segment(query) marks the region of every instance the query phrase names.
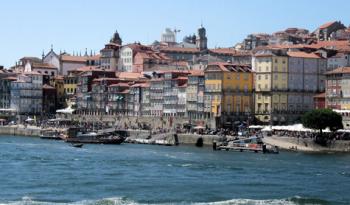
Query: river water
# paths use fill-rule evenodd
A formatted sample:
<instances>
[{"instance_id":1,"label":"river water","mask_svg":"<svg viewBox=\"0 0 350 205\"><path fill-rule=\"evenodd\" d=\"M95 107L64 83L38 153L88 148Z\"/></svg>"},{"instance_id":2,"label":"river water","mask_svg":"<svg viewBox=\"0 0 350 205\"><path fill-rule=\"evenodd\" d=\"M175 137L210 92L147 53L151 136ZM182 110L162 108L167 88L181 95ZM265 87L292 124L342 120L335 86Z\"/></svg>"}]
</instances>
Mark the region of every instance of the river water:
<instances>
[{"instance_id":1,"label":"river water","mask_svg":"<svg viewBox=\"0 0 350 205\"><path fill-rule=\"evenodd\" d=\"M61 141L42 140L37 138L12 136L1 136L0 141L0 204L99 204L201 204L263 205L326 204L350 204L350 154L308 154L288 152L282 152L278 155L219 151L213 151L209 148L198 148L191 146L166 147L162 146L124 144L120 145L86 145L82 148L75 148Z\"/></svg>"}]
</instances>

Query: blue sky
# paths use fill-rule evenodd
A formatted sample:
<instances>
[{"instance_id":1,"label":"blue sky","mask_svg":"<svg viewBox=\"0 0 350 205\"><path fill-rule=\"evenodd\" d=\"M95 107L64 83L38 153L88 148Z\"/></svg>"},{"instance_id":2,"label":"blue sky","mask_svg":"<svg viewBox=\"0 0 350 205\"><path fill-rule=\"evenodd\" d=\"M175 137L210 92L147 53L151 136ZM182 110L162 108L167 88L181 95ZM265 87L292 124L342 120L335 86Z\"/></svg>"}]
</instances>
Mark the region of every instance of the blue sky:
<instances>
[{"instance_id":1,"label":"blue sky","mask_svg":"<svg viewBox=\"0 0 350 205\"><path fill-rule=\"evenodd\" d=\"M166 27L182 29L177 38L182 39L184 35L195 33L202 21L207 30L208 41L209 47L229 47L242 40L247 34L262 32L270 33L290 27L299 27L308 29L312 31L318 26L328 21L341 20L347 27L350 22L350 1L344 0L283 0L165 0L137 0L133 1L125 0L62 0L56 1L34 0L29 1L17 0L1 1L0 8L0 65L12 66L18 58L25 56L36 56L40 57L43 50L48 51L52 43L55 51L64 50L68 52L79 51L83 53L86 48L99 51L110 38L117 28L125 44L137 41L147 44L160 39L160 35Z\"/></svg>"}]
</instances>

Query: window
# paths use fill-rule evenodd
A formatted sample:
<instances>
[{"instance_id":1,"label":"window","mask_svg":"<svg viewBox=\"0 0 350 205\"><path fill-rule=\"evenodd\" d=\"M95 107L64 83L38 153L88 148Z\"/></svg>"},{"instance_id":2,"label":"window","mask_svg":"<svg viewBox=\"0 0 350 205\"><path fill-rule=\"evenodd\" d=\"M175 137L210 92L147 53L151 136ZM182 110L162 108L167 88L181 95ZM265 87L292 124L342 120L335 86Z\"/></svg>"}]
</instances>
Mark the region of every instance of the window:
<instances>
[{"instance_id":1,"label":"window","mask_svg":"<svg viewBox=\"0 0 350 205\"><path fill-rule=\"evenodd\" d=\"M261 75L258 75L258 80L261 80Z\"/></svg>"},{"instance_id":2,"label":"window","mask_svg":"<svg viewBox=\"0 0 350 205\"><path fill-rule=\"evenodd\" d=\"M265 74L265 80L268 80L268 76L269 75Z\"/></svg>"},{"instance_id":3,"label":"window","mask_svg":"<svg viewBox=\"0 0 350 205\"><path fill-rule=\"evenodd\" d=\"M244 80L248 80L249 76L248 72L247 74L246 72L244 75Z\"/></svg>"}]
</instances>

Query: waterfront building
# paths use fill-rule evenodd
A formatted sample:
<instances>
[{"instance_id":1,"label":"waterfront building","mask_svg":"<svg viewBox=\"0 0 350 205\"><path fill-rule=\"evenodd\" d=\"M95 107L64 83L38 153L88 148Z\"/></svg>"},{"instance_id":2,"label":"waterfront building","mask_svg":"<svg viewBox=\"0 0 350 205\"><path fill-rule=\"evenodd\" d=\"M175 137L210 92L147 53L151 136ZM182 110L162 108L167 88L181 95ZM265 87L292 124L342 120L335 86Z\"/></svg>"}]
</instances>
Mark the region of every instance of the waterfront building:
<instances>
[{"instance_id":1,"label":"waterfront building","mask_svg":"<svg viewBox=\"0 0 350 205\"><path fill-rule=\"evenodd\" d=\"M56 88L47 84L44 84L42 88L43 89L42 108L42 112L45 118L48 119L51 117L48 115L54 115L56 112L57 105L56 101L57 97L56 98L57 93L56 92Z\"/></svg>"},{"instance_id":2,"label":"waterfront building","mask_svg":"<svg viewBox=\"0 0 350 205\"><path fill-rule=\"evenodd\" d=\"M192 70L188 76L188 81L186 91L186 105L187 115L190 120L190 121L195 120L201 119L205 116L203 116L204 112L204 98L205 84L204 71L202 70Z\"/></svg>"},{"instance_id":3,"label":"waterfront building","mask_svg":"<svg viewBox=\"0 0 350 205\"><path fill-rule=\"evenodd\" d=\"M132 111L131 109L129 110L128 102L129 98L129 90L130 86L128 83L124 83L120 82L121 83L113 84L108 86L108 101L107 105L109 114L121 116L128 116Z\"/></svg>"},{"instance_id":4,"label":"waterfront building","mask_svg":"<svg viewBox=\"0 0 350 205\"><path fill-rule=\"evenodd\" d=\"M55 88L56 96L55 94L56 102L56 108L59 109L64 108L66 104L66 95L64 85L64 76L58 75L51 79L50 85L54 87Z\"/></svg>"},{"instance_id":5,"label":"waterfront building","mask_svg":"<svg viewBox=\"0 0 350 205\"><path fill-rule=\"evenodd\" d=\"M141 115L144 116L149 116L151 115L150 108L151 110L150 103L150 83L148 82L146 83L144 83L141 87Z\"/></svg>"},{"instance_id":6,"label":"waterfront building","mask_svg":"<svg viewBox=\"0 0 350 205\"><path fill-rule=\"evenodd\" d=\"M150 111L150 115L153 116L163 116L164 96L164 76L165 75L161 74L156 78L154 78L150 80L150 91L149 97Z\"/></svg>"},{"instance_id":7,"label":"waterfront building","mask_svg":"<svg viewBox=\"0 0 350 205\"><path fill-rule=\"evenodd\" d=\"M77 73L73 72L68 72L68 75L64 76L64 86L63 84L64 89L64 93L66 100L68 100L72 102L74 97L75 97L77 85L78 78Z\"/></svg>"},{"instance_id":8,"label":"waterfront building","mask_svg":"<svg viewBox=\"0 0 350 205\"><path fill-rule=\"evenodd\" d=\"M341 67L336 69L335 69L326 73L326 92L325 96L326 100L326 107L328 108L340 110L350 110L350 67Z\"/></svg>"},{"instance_id":9,"label":"waterfront building","mask_svg":"<svg viewBox=\"0 0 350 205\"><path fill-rule=\"evenodd\" d=\"M130 99L129 104L131 111L130 115L133 116L148 116L149 114L149 83L135 83L134 85L130 86Z\"/></svg>"},{"instance_id":10,"label":"waterfront building","mask_svg":"<svg viewBox=\"0 0 350 205\"><path fill-rule=\"evenodd\" d=\"M41 115L43 110L43 75L35 72L25 73L18 75L17 80L11 82L11 102L10 107L16 110L18 115Z\"/></svg>"},{"instance_id":11,"label":"waterfront building","mask_svg":"<svg viewBox=\"0 0 350 205\"><path fill-rule=\"evenodd\" d=\"M324 109L326 107L325 104L325 92L318 94L314 96L314 109Z\"/></svg>"},{"instance_id":12,"label":"waterfront building","mask_svg":"<svg viewBox=\"0 0 350 205\"><path fill-rule=\"evenodd\" d=\"M253 73L249 65L240 65L229 63L223 63L220 62L214 63L208 65L204 72L205 74L205 112L208 117L217 119L219 124L223 127L226 122L226 126L233 126L234 121L239 121L248 120L253 110Z\"/></svg>"},{"instance_id":13,"label":"waterfront building","mask_svg":"<svg viewBox=\"0 0 350 205\"><path fill-rule=\"evenodd\" d=\"M90 109L92 105L92 99L91 95L92 85L93 80L99 78L115 78L115 72L113 71L107 71L97 68L93 66L88 67L90 68L85 68L85 71L82 71L78 76L78 82L76 90L76 96L77 112L80 114L93 114L93 113Z\"/></svg>"},{"instance_id":14,"label":"waterfront building","mask_svg":"<svg viewBox=\"0 0 350 205\"><path fill-rule=\"evenodd\" d=\"M177 83L177 99L176 112L175 116L180 117L187 117L187 111L186 107L187 99L186 91L188 78L186 77L179 77Z\"/></svg>"},{"instance_id":15,"label":"waterfront building","mask_svg":"<svg viewBox=\"0 0 350 205\"><path fill-rule=\"evenodd\" d=\"M89 102L87 106L88 110L94 114L92 115L102 115L108 113L109 111L107 107L108 99L108 86L115 84L119 82L117 78L115 77L109 77L111 78L103 77L99 77L101 78L97 78L92 81L91 90L91 101L87 101Z\"/></svg>"},{"instance_id":16,"label":"waterfront building","mask_svg":"<svg viewBox=\"0 0 350 205\"><path fill-rule=\"evenodd\" d=\"M10 108L11 96L11 82L17 80L16 73L10 72L4 69L0 69L0 108L2 109L6 109Z\"/></svg>"},{"instance_id":17,"label":"waterfront building","mask_svg":"<svg viewBox=\"0 0 350 205\"><path fill-rule=\"evenodd\" d=\"M309 53L298 51L289 51L281 49L260 51L253 57L254 67L256 70L255 93L255 116L259 121L272 124L285 123L293 123L300 118L303 113L313 108L314 106L313 96L318 93L324 91L324 84L325 76L323 75L326 70L327 63L325 59L314 53Z\"/></svg>"},{"instance_id":18,"label":"waterfront building","mask_svg":"<svg viewBox=\"0 0 350 205\"><path fill-rule=\"evenodd\" d=\"M166 116L184 116L184 110L186 110L183 101L185 97L186 99L186 93L182 86L187 83L187 75L190 73L186 71L165 71L164 73L163 86L163 115ZM180 89L181 91L178 90Z\"/></svg>"}]
</instances>

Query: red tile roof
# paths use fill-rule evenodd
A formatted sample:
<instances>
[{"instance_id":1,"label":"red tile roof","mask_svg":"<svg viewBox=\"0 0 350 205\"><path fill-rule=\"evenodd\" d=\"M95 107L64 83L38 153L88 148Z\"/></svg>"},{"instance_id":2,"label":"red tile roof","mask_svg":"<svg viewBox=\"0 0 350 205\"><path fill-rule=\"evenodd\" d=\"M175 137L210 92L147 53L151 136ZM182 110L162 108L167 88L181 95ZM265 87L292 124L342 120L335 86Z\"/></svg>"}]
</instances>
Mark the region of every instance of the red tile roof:
<instances>
[{"instance_id":1,"label":"red tile roof","mask_svg":"<svg viewBox=\"0 0 350 205\"><path fill-rule=\"evenodd\" d=\"M102 71L102 69L100 69L96 66L85 66L78 68L74 71L82 72L89 71L93 71L91 70L96 71Z\"/></svg>"},{"instance_id":2,"label":"red tile roof","mask_svg":"<svg viewBox=\"0 0 350 205\"><path fill-rule=\"evenodd\" d=\"M321 58L321 57L314 53L309 53L298 51L289 51L291 52L287 52L287 55L290 57L305 58Z\"/></svg>"},{"instance_id":3,"label":"red tile roof","mask_svg":"<svg viewBox=\"0 0 350 205\"><path fill-rule=\"evenodd\" d=\"M341 68L337 68L331 71L329 71L325 73L326 75L333 74L341 74L350 73L350 67L339 67Z\"/></svg>"},{"instance_id":4,"label":"red tile roof","mask_svg":"<svg viewBox=\"0 0 350 205\"><path fill-rule=\"evenodd\" d=\"M350 42L347 40L337 40L335 41L320 41L315 44L310 44L309 47L319 49L317 48L328 47L336 47L349 46L350 44Z\"/></svg>"},{"instance_id":5,"label":"red tile roof","mask_svg":"<svg viewBox=\"0 0 350 205\"><path fill-rule=\"evenodd\" d=\"M44 89L55 89L55 88L49 85L45 84L41 87Z\"/></svg>"},{"instance_id":6,"label":"red tile roof","mask_svg":"<svg viewBox=\"0 0 350 205\"><path fill-rule=\"evenodd\" d=\"M230 48L218 48L216 49L211 49L208 51L218 54L226 55L239 56L250 56L251 54L250 52L244 51L238 51L234 49Z\"/></svg>"},{"instance_id":7,"label":"red tile roof","mask_svg":"<svg viewBox=\"0 0 350 205\"><path fill-rule=\"evenodd\" d=\"M39 68L46 69L57 69L56 67L50 64L46 63L34 63L36 62L32 63L32 67L36 69L41 69Z\"/></svg>"},{"instance_id":8,"label":"red tile roof","mask_svg":"<svg viewBox=\"0 0 350 205\"><path fill-rule=\"evenodd\" d=\"M144 78L143 74L139 73L125 72L116 72L116 77L122 79L135 79L135 80L137 79Z\"/></svg>"},{"instance_id":9,"label":"red tile roof","mask_svg":"<svg viewBox=\"0 0 350 205\"><path fill-rule=\"evenodd\" d=\"M328 22L324 24L319 27L320 29L324 29L330 26L336 22L337 21L331 21L333 22Z\"/></svg>"},{"instance_id":10,"label":"red tile roof","mask_svg":"<svg viewBox=\"0 0 350 205\"><path fill-rule=\"evenodd\" d=\"M99 54L91 56L89 56L86 57L86 59L91 60L95 60L96 61L100 59L101 55Z\"/></svg>"},{"instance_id":11,"label":"red tile roof","mask_svg":"<svg viewBox=\"0 0 350 205\"><path fill-rule=\"evenodd\" d=\"M7 77L2 79L9 80L17 80L17 77L11 76Z\"/></svg>"},{"instance_id":12,"label":"red tile roof","mask_svg":"<svg viewBox=\"0 0 350 205\"><path fill-rule=\"evenodd\" d=\"M262 53L264 54L259 54L253 55L256 57L273 57L274 55L270 53Z\"/></svg>"},{"instance_id":13,"label":"red tile roof","mask_svg":"<svg viewBox=\"0 0 350 205\"><path fill-rule=\"evenodd\" d=\"M132 87L150 87L150 84L148 83L137 83L131 86Z\"/></svg>"},{"instance_id":14,"label":"red tile roof","mask_svg":"<svg viewBox=\"0 0 350 205\"><path fill-rule=\"evenodd\" d=\"M247 65L243 65L228 63L220 62L217 62L213 63L209 63L207 69L210 66L218 66L221 71L228 72L254 72L251 70L251 66ZM208 72L208 70L205 71ZM210 69L209 72L211 72Z\"/></svg>"},{"instance_id":15,"label":"red tile roof","mask_svg":"<svg viewBox=\"0 0 350 205\"><path fill-rule=\"evenodd\" d=\"M325 92L319 94L312 96L315 98L325 98Z\"/></svg>"},{"instance_id":16,"label":"red tile roof","mask_svg":"<svg viewBox=\"0 0 350 205\"><path fill-rule=\"evenodd\" d=\"M158 71L157 73L177 73L183 74L187 74L191 73L187 70L166 70L162 71Z\"/></svg>"},{"instance_id":17,"label":"red tile roof","mask_svg":"<svg viewBox=\"0 0 350 205\"><path fill-rule=\"evenodd\" d=\"M190 70L190 76L204 76L204 71L202 70Z\"/></svg>"},{"instance_id":18,"label":"red tile roof","mask_svg":"<svg viewBox=\"0 0 350 205\"><path fill-rule=\"evenodd\" d=\"M113 84L108 87L130 87L129 84L125 83L116 83L118 84Z\"/></svg>"},{"instance_id":19,"label":"red tile roof","mask_svg":"<svg viewBox=\"0 0 350 205\"><path fill-rule=\"evenodd\" d=\"M75 56L65 55L61 55L61 59L62 61L75 62L85 63L87 61L87 57L81 56Z\"/></svg>"},{"instance_id":20,"label":"red tile roof","mask_svg":"<svg viewBox=\"0 0 350 205\"><path fill-rule=\"evenodd\" d=\"M96 78L92 81L94 82L107 81L116 81L119 79L117 78L113 78L103 77L101 78Z\"/></svg>"},{"instance_id":21,"label":"red tile roof","mask_svg":"<svg viewBox=\"0 0 350 205\"><path fill-rule=\"evenodd\" d=\"M54 79L61 80L65 79L64 78L64 76L60 75L58 75L54 77Z\"/></svg>"},{"instance_id":22,"label":"red tile roof","mask_svg":"<svg viewBox=\"0 0 350 205\"><path fill-rule=\"evenodd\" d=\"M199 49L195 48L190 48L174 47L167 47L165 48L164 48L159 49L163 52L175 52L190 53L199 53Z\"/></svg>"}]
</instances>

